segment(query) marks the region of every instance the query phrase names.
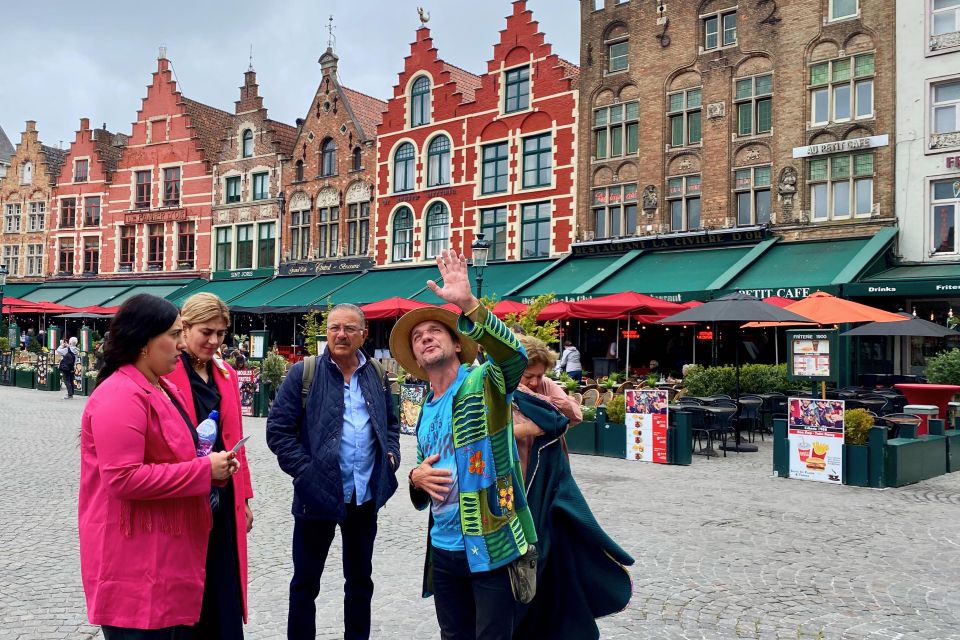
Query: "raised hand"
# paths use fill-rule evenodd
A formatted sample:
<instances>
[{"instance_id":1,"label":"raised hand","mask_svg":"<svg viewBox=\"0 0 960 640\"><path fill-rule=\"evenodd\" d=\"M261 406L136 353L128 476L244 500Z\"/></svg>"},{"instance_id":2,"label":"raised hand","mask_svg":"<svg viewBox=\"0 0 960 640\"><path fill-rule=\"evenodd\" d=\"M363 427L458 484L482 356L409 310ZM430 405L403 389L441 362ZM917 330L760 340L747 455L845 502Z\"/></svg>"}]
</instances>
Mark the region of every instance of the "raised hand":
<instances>
[{"instance_id":1,"label":"raised hand","mask_svg":"<svg viewBox=\"0 0 960 640\"><path fill-rule=\"evenodd\" d=\"M427 285L437 296L447 302L457 305L462 311L466 312L474 308L478 302L471 289L467 271L467 262L463 255L458 255L455 251L444 250L437 257L437 265L443 280L443 287L438 286L434 280L428 280Z\"/></svg>"}]
</instances>

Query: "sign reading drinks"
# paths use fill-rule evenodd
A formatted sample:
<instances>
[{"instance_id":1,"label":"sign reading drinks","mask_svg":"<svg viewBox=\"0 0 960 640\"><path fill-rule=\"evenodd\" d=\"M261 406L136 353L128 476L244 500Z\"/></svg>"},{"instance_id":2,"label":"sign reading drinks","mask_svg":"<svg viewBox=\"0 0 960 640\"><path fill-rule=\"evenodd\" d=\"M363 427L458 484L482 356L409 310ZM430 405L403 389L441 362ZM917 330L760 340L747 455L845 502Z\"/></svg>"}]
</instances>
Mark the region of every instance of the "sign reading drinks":
<instances>
[{"instance_id":1,"label":"sign reading drinks","mask_svg":"<svg viewBox=\"0 0 960 640\"><path fill-rule=\"evenodd\" d=\"M788 403L788 435L790 459L789 464L789 474L791 478L841 484L843 475L843 455L845 402L835 400L821 400L813 398L789 398Z\"/></svg>"},{"instance_id":2,"label":"sign reading drinks","mask_svg":"<svg viewBox=\"0 0 960 640\"><path fill-rule=\"evenodd\" d=\"M338 260L307 262L290 262L282 263L279 268L279 274L283 276L321 275L331 273L342 273L361 272L373 268L374 262L372 258L366 257L358 257Z\"/></svg>"},{"instance_id":3,"label":"sign reading drinks","mask_svg":"<svg viewBox=\"0 0 960 640\"><path fill-rule=\"evenodd\" d=\"M666 390L625 390L626 414L626 458L632 460L667 464L667 454L668 394Z\"/></svg>"},{"instance_id":4,"label":"sign reading drinks","mask_svg":"<svg viewBox=\"0 0 960 640\"><path fill-rule=\"evenodd\" d=\"M823 331L795 330L787 332L787 341L789 353L788 366L788 378L806 380L836 380L838 376L837 357L838 353L837 334L835 330Z\"/></svg>"},{"instance_id":5,"label":"sign reading drinks","mask_svg":"<svg viewBox=\"0 0 960 640\"><path fill-rule=\"evenodd\" d=\"M836 153L846 153L865 150L889 145L889 136L885 134L883 135L829 142L806 146L793 148L792 158L798 158L825 155Z\"/></svg>"},{"instance_id":6,"label":"sign reading drinks","mask_svg":"<svg viewBox=\"0 0 960 640\"><path fill-rule=\"evenodd\" d=\"M124 224L130 224L159 223L173 221L181 221L187 219L187 212L183 209L174 209L176 210L153 211L128 213L124 214Z\"/></svg>"}]
</instances>

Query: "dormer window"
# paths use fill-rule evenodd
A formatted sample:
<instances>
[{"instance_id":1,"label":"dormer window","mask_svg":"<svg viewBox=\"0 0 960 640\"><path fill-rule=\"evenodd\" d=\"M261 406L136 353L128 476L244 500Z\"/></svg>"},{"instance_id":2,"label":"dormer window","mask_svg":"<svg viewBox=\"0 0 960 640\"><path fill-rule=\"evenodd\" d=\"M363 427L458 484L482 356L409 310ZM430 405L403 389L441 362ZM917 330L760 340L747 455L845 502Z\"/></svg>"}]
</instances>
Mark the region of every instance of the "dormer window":
<instances>
[{"instance_id":1,"label":"dormer window","mask_svg":"<svg viewBox=\"0 0 960 640\"><path fill-rule=\"evenodd\" d=\"M28 161L24 162L21 168L20 183L24 185L32 184L33 170L33 166L32 162Z\"/></svg>"},{"instance_id":2,"label":"dormer window","mask_svg":"<svg viewBox=\"0 0 960 640\"><path fill-rule=\"evenodd\" d=\"M248 158L253 156L253 132L249 129L245 129L242 134L242 158Z\"/></svg>"},{"instance_id":3,"label":"dormer window","mask_svg":"<svg viewBox=\"0 0 960 640\"><path fill-rule=\"evenodd\" d=\"M431 107L430 102L431 86L430 79L425 76L420 76L414 82L411 89L410 116L410 123L411 127L416 127L425 125L430 123L430 115Z\"/></svg>"},{"instance_id":4,"label":"dormer window","mask_svg":"<svg viewBox=\"0 0 960 640\"><path fill-rule=\"evenodd\" d=\"M504 112L509 113L525 110L529 107L530 92L529 71L529 65L506 71L504 77L505 95Z\"/></svg>"},{"instance_id":5,"label":"dormer window","mask_svg":"<svg viewBox=\"0 0 960 640\"><path fill-rule=\"evenodd\" d=\"M74 167L74 182L86 182L88 179L88 160L83 159L81 160L76 160Z\"/></svg>"}]
</instances>

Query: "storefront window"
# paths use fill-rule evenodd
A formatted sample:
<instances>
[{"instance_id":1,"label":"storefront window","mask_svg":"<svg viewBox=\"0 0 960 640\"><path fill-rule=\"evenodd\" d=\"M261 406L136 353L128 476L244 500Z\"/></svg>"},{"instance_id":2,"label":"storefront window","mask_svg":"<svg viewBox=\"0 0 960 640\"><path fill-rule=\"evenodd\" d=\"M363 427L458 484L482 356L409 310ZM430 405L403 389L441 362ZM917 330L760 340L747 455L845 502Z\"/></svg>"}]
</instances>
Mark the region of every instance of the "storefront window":
<instances>
[{"instance_id":1,"label":"storefront window","mask_svg":"<svg viewBox=\"0 0 960 640\"><path fill-rule=\"evenodd\" d=\"M931 209L932 251L936 254L953 254L958 252L956 234L957 215L960 210L960 179L934 181L931 185Z\"/></svg>"}]
</instances>

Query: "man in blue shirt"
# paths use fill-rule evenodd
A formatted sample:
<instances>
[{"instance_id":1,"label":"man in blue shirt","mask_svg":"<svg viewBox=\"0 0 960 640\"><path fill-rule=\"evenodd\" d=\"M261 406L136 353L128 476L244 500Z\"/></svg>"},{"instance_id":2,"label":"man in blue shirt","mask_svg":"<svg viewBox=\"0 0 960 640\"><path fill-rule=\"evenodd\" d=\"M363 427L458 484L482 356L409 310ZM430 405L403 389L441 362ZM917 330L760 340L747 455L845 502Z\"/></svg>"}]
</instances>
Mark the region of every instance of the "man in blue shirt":
<instances>
[{"instance_id":1,"label":"man in blue shirt","mask_svg":"<svg viewBox=\"0 0 960 640\"><path fill-rule=\"evenodd\" d=\"M344 609L345 639L369 639L371 623L372 577L372 556L377 527L377 512L397 489L396 470L400 462L399 427L388 386L375 365L368 361L360 348L367 334L363 312L353 304L334 305L327 317L327 349L320 357L292 367L278 393L267 421L267 442L283 470L293 477L295 526L293 540L294 575L291 581L288 621L288 639L316 638L315 603L327 554L338 524L341 532L345 581Z\"/></svg>"}]
</instances>

